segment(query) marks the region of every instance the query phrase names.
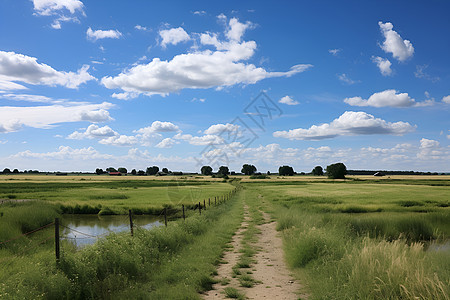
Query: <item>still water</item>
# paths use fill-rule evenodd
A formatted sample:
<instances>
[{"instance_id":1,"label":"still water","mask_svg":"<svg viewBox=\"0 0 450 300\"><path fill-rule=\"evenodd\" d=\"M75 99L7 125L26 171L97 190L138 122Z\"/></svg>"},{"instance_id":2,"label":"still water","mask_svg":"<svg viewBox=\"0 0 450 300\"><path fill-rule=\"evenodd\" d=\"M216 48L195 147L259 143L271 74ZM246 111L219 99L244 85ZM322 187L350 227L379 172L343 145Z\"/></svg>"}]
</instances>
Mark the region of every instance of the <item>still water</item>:
<instances>
[{"instance_id":1,"label":"still water","mask_svg":"<svg viewBox=\"0 0 450 300\"><path fill-rule=\"evenodd\" d=\"M113 215L109 216L89 215L75 215L64 215L61 222L61 230L62 236L61 238L72 242L79 248L96 242L100 238L104 237L109 234L115 232L121 232L126 231L130 232L130 226L129 217L126 215ZM144 215L133 216L133 221L134 227L149 229L153 227L164 225L164 223L160 217Z\"/></svg>"}]
</instances>

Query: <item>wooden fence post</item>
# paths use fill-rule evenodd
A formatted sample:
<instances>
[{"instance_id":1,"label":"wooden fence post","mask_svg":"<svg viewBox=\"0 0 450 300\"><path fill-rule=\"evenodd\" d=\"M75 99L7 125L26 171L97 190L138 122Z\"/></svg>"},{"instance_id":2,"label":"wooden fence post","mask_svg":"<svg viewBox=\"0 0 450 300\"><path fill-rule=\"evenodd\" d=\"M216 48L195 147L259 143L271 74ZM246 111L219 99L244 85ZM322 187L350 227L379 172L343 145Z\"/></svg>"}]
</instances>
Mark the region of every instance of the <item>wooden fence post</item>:
<instances>
[{"instance_id":1,"label":"wooden fence post","mask_svg":"<svg viewBox=\"0 0 450 300\"><path fill-rule=\"evenodd\" d=\"M201 214L201 204L199 201L198 205L199 211L200 216Z\"/></svg>"},{"instance_id":2,"label":"wooden fence post","mask_svg":"<svg viewBox=\"0 0 450 300\"><path fill-rule=\"evenodd\" d=\"M206 211L206 205L205 198L203 202L205 202L203 204L205 205L203 206Z\"/></svg>"},{"instance_id":3,"label":"wooden fence post","mask_svg":"<svg viewBox=\"0 0 450 300\"><path fill-rule=\"evenodd\" d=\"M212 205L211 204L210 197L208 200L208 206Z\"/></svg>"},{"instance_id":4,"label":"wooden fence post","mask_svg":"<svg viewBox=\"0 0 450 300\"><path fill-rule=\"evenodd\" d=\"M133 226L132 213L130 208L129 212L129 216L130 228L131 235L132 237L134 233L133 230Z\"/></svg>"},{"instance_id":5,"label":"wooden fence post","mask_svg":"<svg viewBox=\"0 0 450 300\"><path fill-rule=\"evenodd\" d=\"M167 228L167 207L165 207L164 210L164 219L165 225Z\"/></svg>"},{"instance_id":6,"label":"wooden fence post","mask_svg":"<svg viewBox=\"0 0 450 300\"><path fill-rule=\"evenodd\" d=\"M183 220L185 220L185 207L183 203L182 208Z\"/></svg>"},{"instance_id":7,"label":"wooden fence post","mask_svg":"<svg viewBox=\"0 0 450 300\"><path fill-rule=\"evenodd\" d=\"M59 218L55 218L55 251L56 261L59 262L60 256L60 241L59 224Z\"/></svg>"}]
</instances>

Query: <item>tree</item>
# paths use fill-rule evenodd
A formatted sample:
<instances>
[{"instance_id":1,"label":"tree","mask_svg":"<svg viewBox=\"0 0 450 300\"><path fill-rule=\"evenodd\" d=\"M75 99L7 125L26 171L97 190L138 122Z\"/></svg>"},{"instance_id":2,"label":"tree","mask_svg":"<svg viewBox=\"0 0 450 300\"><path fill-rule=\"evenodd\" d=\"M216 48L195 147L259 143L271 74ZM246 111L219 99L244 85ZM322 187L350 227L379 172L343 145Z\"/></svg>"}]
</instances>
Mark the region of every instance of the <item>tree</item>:
<instances>
[{"instance_id":1,"label":"tree","mask_svg":"<svg viewBox=\"0 0 450 300\"><path fill-rule=\"evenodd\" d=\"M254 165L244 164L242 168L241 173L245 174L246 175L253 175L257 170L257 169Z\"/></svg>"},{"instance_id":2,"label":"tree","mask_svg":"<svg viewBox=\"0 0 450 300\"><path fill-rule=\"evenodd\" d=\"M212 171L213 171L212 167L208 166L203 166L201 169L201 174L207 176L208 176L212 175Z\"/></svg>"},{"instance_id":3,"label":"tree","mask_svg":"<svg viewBox=\"0 0 450 300\"><path fill-rule=\"evenodd\" d=\"M335 179L345 179L345 175L347 174L347 170L345 165L342 163L336 163L328 166L327 165L326 171L328 178Z\"/></svg>"},{"instance_id":4,"label":"tree","mask_svg":"<svg viewBox=\"0 0 450 300\"><path fill-rule=\"evenodd\" d=\"M132 169L131 173L132 175L136 175L137 173L136 169Z\"/></svg>"},{"instance_id":5,"label":"tree","mask_svg":"<svg viewBox=\"0 0 450 300\"><path fill-rule=\"evenodd\" d=\"M110 173L113 172L117 172L117 170L115 168L111 167L107 168L106 171Z\"/></svg>"},{"instance_id":6,"label":"tree","mask_svg":"<svg viewBox=\"0 0 450 300\"><path fill-rule=\"evenodd\" d=\"M146 170L146 174L149 175L156 175L159 171L159 167L155 166L151 166L153 167L148 167Z\"/></svg>"},{"instance_id":7,"label":"tree","mask_svg":"<svg viewBox=\"0 0 450 300\"><path fill-rule=\"evenodd\" d=\"M103 169L99 168L98 167L95 171L96 174L99 175L103 174L104 173Z\"/></svg>"},{"instance_id":8,"label":"tree","mask_svg":"<svg viewBox=\"0 0 450 300\"><path fill-rule=\"evenodd\" d=\"M5 168L3 171L4 174L8 174L12 172L11 171L9 168Z\"/></svg>"},{"instance_id":9,"label":"tree","mask_svg":"<svg viewBox=\"0 0 450 300\"><path fill-rule=\"evenodd\" d=\"M220 166L218 171L217 173L222 175L226 175L230 174L229 169L227 166Z\"/></svg>"},{"instance_id":10,"label":"tree","mask_svg":"<svg viewBox=\"0 0 450 300\"><path fill-rule=\"evenodd\" d=\"M312 171L312 174L316 176L320 176L324 175L323 170L324 169L320 166L316 166Z\"/></svg>"},{"instance_id":11,"label":"tree","mask_svg":"<svg viewBox=\"0 0 450 300\"><path fill-rule=\"evenodd\" d=\"M139 170L137 173L138 176L142 176L146 175L146 172L142 171L144 170Z\"/></svg>"},{"instance_id":12,"label":"tree","mask_svg":"<svg viewBox=\"0 0 450 300\"><path fill-rule=\"evenodd\" d=\"M18 174L19 172L19 170L18 169L14 169L13 172L14 174Z\"/></svg>"},{"instance_id":13,"label":"tree","mask_svg":"<svg viewBox=\"0 0 450 300\"><path fill-rule=\"evenodd\" d=\"M278 172L280 176L292 176L294 175L294 171L292 167L291 166L283 165L285 166L280 166L279 168L279 172Z\"/></svg>"},{"instance_id":14,"label":"tree","mask_svg":"<svg viewBox=\"0 0 450 300\"><path fill-rule=\"evenodd\" d=\"M162 172L168 174L169 172L170 171L166 168L164 168L163 167Z\"/></svg>"},{"instance_id":15,"label":"tree","mask_svg":"<svg viewBox=\"0 0 450 300\"><path fill-rule=\"evenodd\" d=\"M121 168L118 168L118 172L122 173L123 174L127 174L127 169L123 167L119 167Z\"/></svg>"}]
</instances>

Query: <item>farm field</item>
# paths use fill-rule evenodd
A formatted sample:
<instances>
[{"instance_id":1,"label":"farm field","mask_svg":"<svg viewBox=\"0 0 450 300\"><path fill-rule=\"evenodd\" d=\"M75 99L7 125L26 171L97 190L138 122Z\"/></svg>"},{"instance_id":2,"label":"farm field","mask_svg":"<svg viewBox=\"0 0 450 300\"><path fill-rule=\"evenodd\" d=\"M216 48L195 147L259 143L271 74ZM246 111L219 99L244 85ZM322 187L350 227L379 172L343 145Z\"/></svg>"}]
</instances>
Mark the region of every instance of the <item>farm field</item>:
<instances>
[{"instance_id":1,"label":"farm field","mask_svg":"<svg viewBox=\"0 0 450 300\"><path fill-rule=\"evenodd\" d=\"M450 282L450 178L445 176L411 176L376 179L372 177L356 176L344 181L333 181L322 177L300 176L254 180L244 176L232 177L226 182L201 176L188 178L144 177L68 176L10 176L13 180L0 177L0 198L4 201L0 208L0 242L45 225L71 208L96 207L119 214L131 209L139 213L151 213L164 207L176 207L182 204L193 205L210 197L226 194L238 187L242 189L230 200L199 214L189 209L187 221L172 221L167 228L136 231L135 237L125 234L114 234L79 251L64 241L61 263L55 264L52 227L0 246L0 298L102 299L132 295L144 299L157 299L163 295L170 295L171 299L203 298L205 292L214 287L222 297L235 295L242 298L260 293L277 287L268 285L259 277L260 263L257 259L262 248L258 242L262 229L274 220L283 242L284 259L299 285L296 298L319 299L448 299ZM217 272L231 246L232 239L245 216L247 224L240 247L234 245L236 251L241 248L238 266L249 266L239 270L233 267L235 279Z\"/></svg>"}]
</instances>

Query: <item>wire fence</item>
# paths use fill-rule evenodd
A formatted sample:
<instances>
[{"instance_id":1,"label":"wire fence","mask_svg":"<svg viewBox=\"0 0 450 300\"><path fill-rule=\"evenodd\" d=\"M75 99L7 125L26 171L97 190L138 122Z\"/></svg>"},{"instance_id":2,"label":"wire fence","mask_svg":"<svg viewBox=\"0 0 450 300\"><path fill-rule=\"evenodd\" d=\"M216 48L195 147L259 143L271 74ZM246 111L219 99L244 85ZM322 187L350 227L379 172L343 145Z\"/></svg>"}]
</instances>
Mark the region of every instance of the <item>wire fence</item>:
<instances>
[{"instance_id":1,"label":"wire fence","mask_svg":"<svg viewBox=\"0 0 450 300\"><path fill-rule=\"evenodd\" d=\"M129 210L129 215L124 217L122 221L125 225L118 227L113 230L102 233L97 235L81 231L60 223L58 218L55 221L42 226L4 241L0 241L0 249L23 237L27 237L34 233L47 229L54 225L55 229L55 235L46 236L42 239L27 239L29 245L20 249L17 253L13 253L13 255L2 260L0 260L0 264L4 265L12 262L15 258L20 257L33 249L37 248L51 240L54 238L55 242L57 261L59 258L59 240L70 240L74 241L92 239L98 240L114 232L124 231L127 229L131 229L131 235L133 235L133 227L138 228L145 229L144 227L133 223L133 216L131 210ZM238 190L236 187L234 190L224 195L214 197L213 205L215 206L224 202L232 197ZM201 210L206 210L206 203L211 207L211 198L208 198L208 202L205 200L199 202L193 206L188 207L193 211L198 210L201 215ZM167 225L168 208L166 207L160 211L156 218L161 218L163 215L166 227ZM58 234L61 227L67 230L63 235ZM182 204L183 219L185 219L185 211L186 207ZM71 233L73 237L67 236ZM177 209L175 212L179 212Z\"/></svg>"}]
</instances>

